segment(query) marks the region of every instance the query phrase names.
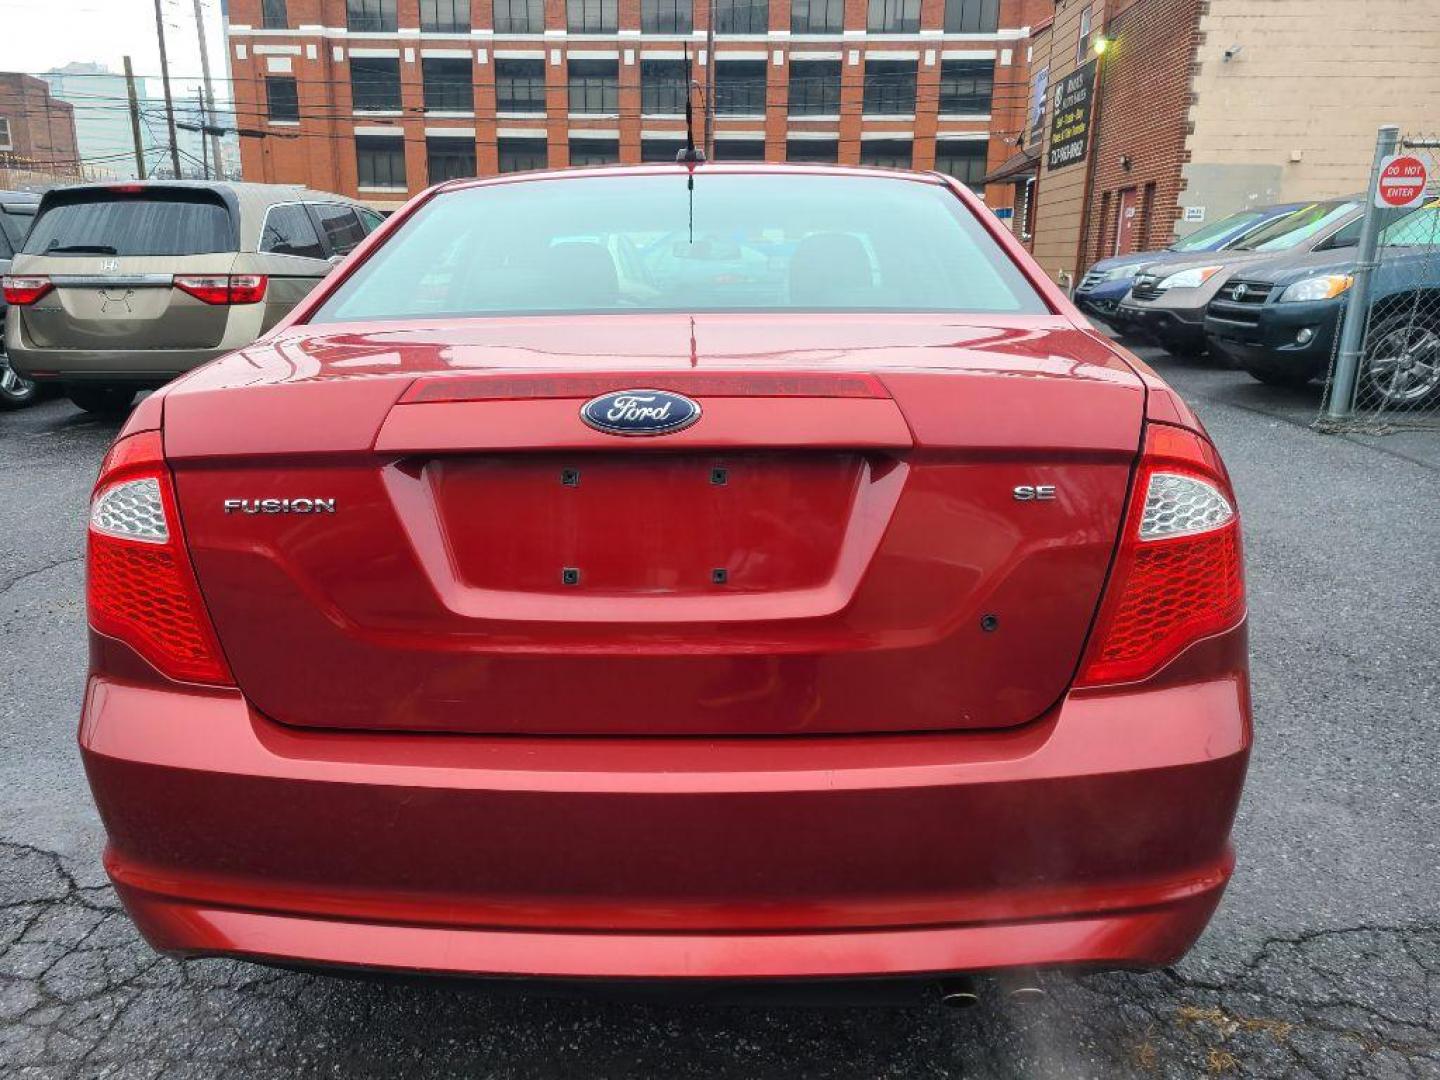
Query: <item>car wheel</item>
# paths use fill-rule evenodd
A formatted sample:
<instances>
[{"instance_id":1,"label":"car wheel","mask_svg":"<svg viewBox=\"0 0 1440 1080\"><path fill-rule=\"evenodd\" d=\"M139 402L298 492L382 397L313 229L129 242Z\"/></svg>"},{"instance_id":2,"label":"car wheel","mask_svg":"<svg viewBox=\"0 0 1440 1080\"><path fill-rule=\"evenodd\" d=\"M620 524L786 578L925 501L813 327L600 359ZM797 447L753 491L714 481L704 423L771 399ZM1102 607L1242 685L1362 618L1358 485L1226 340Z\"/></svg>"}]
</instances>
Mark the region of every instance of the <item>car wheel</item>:
<instances>
[{"instance_id":1,"label":"car wheel","mask_svg":"<svg viewBox=\"0 0 1440 1080\"><path fill-rule=\"evenodd\" d=\"M36 383L20 376L12 369L5 354L0 351L0 410L11 410L23 408L35 402L40 394Z\"/></svg>"},{"instance_id":2,"label":"car wheel","mask_svg":"<svg viewBox=\"0 0 1440 1080\"><path fill-rule=\"evenodd\" d=\"M1440 387L1440 319L1414 319L1406 313L1396 313L1385 318L1369 333L1363 366L1365 381L1377 405L1387 409L1411 407L1430 399Z\"/></svg>"},{"instance_id":3,"label":"car wheel","mask_svg":"<svg viewBox=\"0 0 1440 1080\"><path fill-rule=\"evenodd\" d=\"M1245 365L1245 369L1253 378L1266 385L1275 387L1298 388L1309 384L1316 373L1308 366L1287 364L1273 365L1252 362Z\"/></svg>"},{"instance_id":4,"label":"car wheel","mask_svg":"<svg viewBox=\"0 0 1440 1080\"><path fill-rule=\"evenodd\" d=\"M136 390L121 387L105 386L68 386L65 392L70 401L81 410L102 416L122 416L129 412L136 395Z\"/></svg>"}]
</instances>

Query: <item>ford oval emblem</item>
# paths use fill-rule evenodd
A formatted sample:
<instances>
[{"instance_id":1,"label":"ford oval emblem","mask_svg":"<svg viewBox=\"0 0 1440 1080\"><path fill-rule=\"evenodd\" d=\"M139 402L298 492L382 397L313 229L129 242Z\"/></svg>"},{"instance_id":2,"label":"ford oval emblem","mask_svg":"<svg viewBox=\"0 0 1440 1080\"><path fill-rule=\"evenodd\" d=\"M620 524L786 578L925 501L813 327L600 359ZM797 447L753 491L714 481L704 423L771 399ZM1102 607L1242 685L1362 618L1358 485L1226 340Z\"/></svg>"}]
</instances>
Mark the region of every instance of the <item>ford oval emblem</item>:
<instances>
[{"instance_id":1,"label":"ford oval emblem","mask_svg":"<svg viewBox=\"0 0 1440 1080\"><path fill-rule=\"evenodd\" d=\"M671 433L687 428L699 420L702 411L699 403L681 394L658 389L628 389L608 393L587 401L580 410L581 419L591 427L606 433L623 436L653 436Z\"/></svg>"}]
</instances>

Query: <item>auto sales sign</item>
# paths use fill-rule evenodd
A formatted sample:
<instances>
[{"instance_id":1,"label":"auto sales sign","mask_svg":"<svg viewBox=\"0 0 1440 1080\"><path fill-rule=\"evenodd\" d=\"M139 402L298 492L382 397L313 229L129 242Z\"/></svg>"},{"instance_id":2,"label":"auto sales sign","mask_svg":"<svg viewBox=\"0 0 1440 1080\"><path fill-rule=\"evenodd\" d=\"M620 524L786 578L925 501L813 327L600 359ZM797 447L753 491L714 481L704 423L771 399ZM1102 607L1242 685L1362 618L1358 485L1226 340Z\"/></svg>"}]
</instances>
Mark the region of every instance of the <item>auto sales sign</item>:
<instances>
[{"instance_id":1,"label":"auto sales sign","mask_svg":"<svg viewBox=\"0 0 1440 1080\"><path fill-rule=\"evenodd\" d=\"M1054 91L1053 111L1048 143L1047 168L1052 171L1084 160L1089 140L1097 61L1092 59L1089 63L1062 79Z\"/></svg>"}]
</instances>

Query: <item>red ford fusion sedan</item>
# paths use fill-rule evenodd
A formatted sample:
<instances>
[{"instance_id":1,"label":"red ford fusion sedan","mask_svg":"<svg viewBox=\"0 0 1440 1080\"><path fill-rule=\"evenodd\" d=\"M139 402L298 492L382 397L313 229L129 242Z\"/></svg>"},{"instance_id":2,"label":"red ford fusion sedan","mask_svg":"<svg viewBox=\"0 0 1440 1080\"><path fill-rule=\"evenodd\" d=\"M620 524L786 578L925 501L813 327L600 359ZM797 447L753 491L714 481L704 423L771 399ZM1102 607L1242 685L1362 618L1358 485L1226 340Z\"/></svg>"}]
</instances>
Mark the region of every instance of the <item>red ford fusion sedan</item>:
<instances>
[{"instance_id":1,"label":"red ford fusion sedan","mask_svg":"<svg viewBox=\"0 0 1440 1080\"><path fill-rule=\"evenodd\" d=\"M91 665L78 739L108 837L105 864L128 911L156 949L310 966L545 979L686 980L917 978L1044 967L1158 967L1179 959L1204 928L1233 869L1230 838L1251 739L1239 520L1225 467L1191 410L1140 362L1092 330L982 203L947 177L835 167L675 164L452 181L411 201L268 336L177 381L138 406L102 466L88 520Z\"/></svg>"}]
</instances>

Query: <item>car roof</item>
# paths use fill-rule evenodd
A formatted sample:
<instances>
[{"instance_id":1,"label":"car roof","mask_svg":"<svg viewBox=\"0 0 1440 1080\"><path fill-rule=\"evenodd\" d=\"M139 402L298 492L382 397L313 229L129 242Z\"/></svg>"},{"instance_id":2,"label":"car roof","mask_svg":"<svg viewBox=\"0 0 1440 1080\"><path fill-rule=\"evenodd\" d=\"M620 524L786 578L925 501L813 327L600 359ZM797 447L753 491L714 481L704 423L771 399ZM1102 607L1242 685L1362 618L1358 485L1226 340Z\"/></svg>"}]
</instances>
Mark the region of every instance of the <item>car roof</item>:
<instances>
[{"instance_id":1,"label":"car roof","mask_svg":"<svg viewBox=\"0 0 1440 1080\"><path fill-rule=\"evenodd\" d=\"M7 209L24 207L28 209L38 206L41 196L37 193L24 191L0 190L0 206Z\"/></svg>"},{"instance_id":2,"label":"car roof","mask_svg":"<svg viewBox=\"0 0 1440 1080\"><path fill-rule=\"evenodd\" d=\"M559 179L580 179L674 175L693 170L695 176L754 174L803 176L827 175L887 179L947 186L951 180L946 174L870 166L821 163L707 162L698 163L666 162L537 170L499 174L494 176L461 178L440 184L433 190L438 193L519 182L540 182Z\"/></svg>"}]
</instances>

